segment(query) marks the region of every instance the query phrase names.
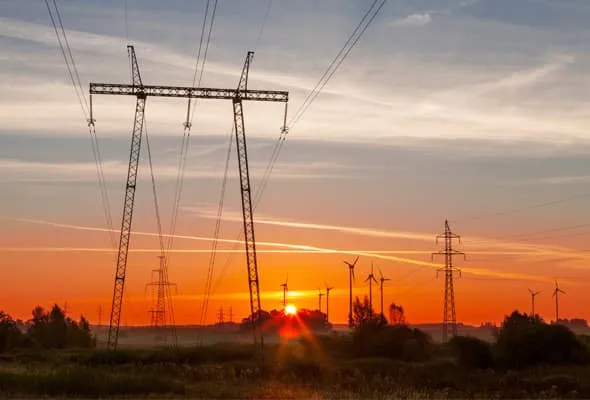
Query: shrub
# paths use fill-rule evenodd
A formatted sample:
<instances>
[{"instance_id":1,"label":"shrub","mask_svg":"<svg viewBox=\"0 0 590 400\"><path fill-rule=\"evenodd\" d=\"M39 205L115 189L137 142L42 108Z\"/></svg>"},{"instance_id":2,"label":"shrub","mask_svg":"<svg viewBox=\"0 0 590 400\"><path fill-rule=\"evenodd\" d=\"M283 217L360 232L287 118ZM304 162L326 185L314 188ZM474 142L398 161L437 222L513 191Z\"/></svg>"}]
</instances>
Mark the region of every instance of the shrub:
<instances>
[{"instance_id":1,"label":"shrub","mask_svg":"<svg viewBox=\"0 0 590 400\"><path fill-rule=\"evenodd\" d=\"M486 369L493 366L493 358L491 345L485 341L474 337L464 336L455 336L450 340L448 344L461 367L472 367Z\"/></svg>"},{"instance_id":2,"label":"shrub","mask_svg":"<svg viewBox=\"0 0 590 400\"><path fill-rule=\"evenodd\" d=\"M405 325L397 325L393 326L386 326L377 329L371 326L364 328L357 329L354 334L352 344L357 356L366 357L384 357L409 361L420 361L429 359L432 355L433 351L433 343L431 338L425 333L417 329L413 329Z\"/></svg>"},{"instance_id":3,"label":"shrub","mask_svg":"<svg viewBox=\"0 0 590 400\"><path fill-rule=\"evenodd\" d=\"M523 368L531 365L542 364L581 363L589 361L589 353L587 348L575 335L570 329L565 326L557 324L551 325L546 324L536 316L532 317L515 311L511 315L506 317L499 331L494 349L500 365L511 368Z\"/></svg>"},{"instance_id":4,"label":"shrub","mask_svg":"<svg viewBox=\"0 0 590 400\"><path fill-rule=\"evenodd\" d=\"M10 349L17 347L21 345L23 341L23 336L17 326L15 321L8 315L0 311L0 354Z\"/></svg>"}]
</instances>

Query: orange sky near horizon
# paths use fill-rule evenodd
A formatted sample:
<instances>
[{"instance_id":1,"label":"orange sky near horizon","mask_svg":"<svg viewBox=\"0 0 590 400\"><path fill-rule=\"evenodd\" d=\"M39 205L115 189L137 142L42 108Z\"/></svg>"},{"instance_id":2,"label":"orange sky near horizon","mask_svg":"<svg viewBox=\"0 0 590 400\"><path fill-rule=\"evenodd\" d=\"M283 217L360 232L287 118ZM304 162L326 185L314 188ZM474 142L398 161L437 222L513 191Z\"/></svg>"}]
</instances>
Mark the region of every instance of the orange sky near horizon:
<instances>
[{"instance_id":1,"label":"orange sky near horizon","mask_svg":"<svg viewBox=\"0 0 590 400\"><path fill-rule=\"evenodd\" d=\"M368 286L364 281L372 263L391 280L386 283L384 293L385 308L392 302L403 305L410 323L440 322L442 314L444 280L441 274L437 279L436 269L442 259L430 261L430 253L438 249L434 242L434 234L417 241L372 237L368 234L335 233L326 235L324 230L287 228L258 224L260 237L282 239L278 248L259 243L259 270L262 293L261 300L264 309L281 309L282 297L280 285L289 273L290 302L301 308L317 309L318 301L317 288L324 288L324 280L335 287L330 296L330 320L334 323L346 323L348 312L348 271L342 260L353 260L355 253L360 255L353 292L355 297L368 295ZM94 323L98 323L98 309L102 308L102 324L108 323L112 292L115 252L110 248L92 247L92 243L105 242L104 228L76 226L63 227L19 221L10 223L14 233L0 250L7 265L19 265L18 270L11 272L11 284L3 288L0 300L4 310L16 318L27 319L34 305L66 304L72 316L83 314ZM554 303L551 297L553 280L538 274L544 267L542 259L549 257L578 257L576 262L584 263L589 255L564 252L563 248L514 242L495 242L487 249L465 239L461 248L468 254L467 261L457 258L456 263L464 272L454 281L458 322L477 325L485 321L500 322L504 315L515 309L528 312L531 307L527 287L543 292L536 300L536 310L547 320L554 320ZM198 322L210 242L178 238L170 259L170 280L178 284L178 292L173 297L176 324L194 324ZM153 245L153 238L138 229L131 242L122 323L132 325L148 325L152 293L144 287L149 282L151 269L157 268L157 249ZM206 322L215 322L218 307L232 308L236 320L245 317L249 311L245 261L239 245L221 285L213 283L214 293L211 297ZM560 285L568 294L561 299L560 317L587 317L586 302L590 297L576 276L560 278ZM215 273L216 283L228 255L222 251L234 246L221 243ZM517 272L493 263L504 259L519 265ZM287 248L302 245L324 249L309 253ZM400 243L410 243L415 252L400 250L401 254L395 254ZM374 309L379 310L379 291L375 284L373 288ZM401 233L378 230L379 235L397 235ZM390 257L403 257L403 262L391 261ZM507 253L499 256L494 252Z\"/></svg>"}]
</instances>

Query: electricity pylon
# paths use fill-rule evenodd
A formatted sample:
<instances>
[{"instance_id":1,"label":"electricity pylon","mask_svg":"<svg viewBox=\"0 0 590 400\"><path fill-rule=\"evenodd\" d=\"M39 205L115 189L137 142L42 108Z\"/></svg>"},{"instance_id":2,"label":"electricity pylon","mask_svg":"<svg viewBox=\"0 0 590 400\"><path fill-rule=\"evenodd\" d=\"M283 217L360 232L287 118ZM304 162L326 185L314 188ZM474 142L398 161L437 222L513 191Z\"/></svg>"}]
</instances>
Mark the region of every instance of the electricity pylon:
<instances>
[{"instance_id":1,"label":"electricity pylon","mask_svg":"<svg viewBox=\"0 0 590 400\"><path fill-rule=\"evenodd\" d=\"M254 52L248 52L242 71L237 89L226 89L148 85L142 83L138 64L133 46L127 46L131 64L131 84L90 83L90 94L125 95L137 97L132 137L120 237L119 244L107 347L114 349L117 345L123 300L127 261L135 196L136 185L146 101L148 96L189 99L188 110L191 98L227 100L232 100L234 116L234 126L238 158L247 266L254 340L258 341L256 328L261 314L258 271L254 231L254 226L243 109L242 104L244 100L250 101L285 102L285 112L282 131L286 133L286 104L288 100L288 91L251 90L247 88L248 73ZM92 109L92 97L90 97L90 121L94 121ZM262 344L262 334L260 340Z\"/></svg>"},{"instance_id":2,"label":"electricity pylon","mask_svg":"<svg viewBox=\"0 0 590 400\"><path fill-rule=\"evenodd\" d=\"M456 239L461 244L461 237L452 232L449 226L448 220L445 220L445 230L443 234L436 236L436 244L440 239L444 239L444 249L436 253L432 253L432 257L439 255L445 255L445 267L437 270L437 276L439 271L444 271L445 275L444 312L443 310L443 342L447 342L448 336L456 336L457 334L454 289L454 283L453 272L461 273L460 269L453 267L453 256L461 255L465 258L465 253L453 249L453 240Z\"/></svg>"},{"instance_id":3,"label":"electricity pylon","mask_svg":"<svg viewBox=\"0 0 590 400\"><path fill-rule=\"evenodd\" d=\"M326 319L329 324L329 295L331 290L335 288L333 287L329 287L326 281L325 283L326 291Z\"/></svg>"},{"instance_id":4,"label":"electricity pylon","mask_svg":"<svg viewBox=\"0 0 590 400\"><path fill-rule=\"evenodd\" d=\"M283 310L284 310L287 304L288 283L288 273L285 282L280 285L283 289Z\"/></svg>"},{"instance_id":5,"label":"electricity pylon","mask_svg":"<svg viewBox=\"0 0 590 400\"><path fill-rule=\"evenodd\" d=\"M535 317L535 298L539 293L540 295L540 291L535 292L533 291L529 288L528 290L531 296L532 306L532 316Z\"/></svg>"},{"instance_id":6,"label":"electricity pylon","mask_svg":"<svg viewBox=\"0 0 590 400\"><path fill-rule=\"evenodd\" d=\"M352 295L352 284L355 279L355 276L354 269L359 259L359 255L352 264L346 261L343 262L349 267L349 317L348 319L349 323L349 327L352 328L353 326L353 314L352 310L353 306Z\"/></svg>"},{"instance_id":7,"label":"electricity pylon","mask_svg":"<svg viewBox=\"0 0 590 400\"><path fill-rule=\"evenodd\" d=\"M556 325L559 321L559 302L558 304L559 293L567 294L566 293L566 292L560 289L556 280L555 281L555 288L553 292L553 297L555 297L556 317Z\"/></svg>"},{"instance_id":8,"label":"electricity pylon","mask_svg":"<svg viewBox=\"0 0 590 400\"><path fill-rule=\"evenodd\" d=\"M374 273L373 262L371 262L371 272L365 280L365 282L369 281L369 303L371 316L373 314L372 299L372 284L373 282L377 283L377 281L374 276Z\"/></svg>"},{"instance_id":9,"label":"electricity pylon","mask_svg":"<svg viewBox=\"0 0 590 400\"><path fill-rule=\"evenodd\" d=\"M381 314L384 318L384 292L383 288L384 286L384 282L390 280L390 278L385 278L382 273L382 272L379 268L380 280L379 279L380 286L380 306Z\"/></svg>"},{"instance_id":10,"label":"electricity pylon","mask_svg":"<svg viewBox=\"0 0 590 400\"><path fill-rule=\"evenodd\" d=\"M159 268L152 270L152 281L146 284L146 290L150 285L152 288L152 302L154 306L149 312L151 315L151 327L156 328L166 328L166 306L171 300L167 298L168 288L172 286L176 288L176 284L168 281L166 277L165 268L166 268L164 255L157 256L160 260ZM156 276L154 279L154 273Z\"/></svg>"}]
</instances>

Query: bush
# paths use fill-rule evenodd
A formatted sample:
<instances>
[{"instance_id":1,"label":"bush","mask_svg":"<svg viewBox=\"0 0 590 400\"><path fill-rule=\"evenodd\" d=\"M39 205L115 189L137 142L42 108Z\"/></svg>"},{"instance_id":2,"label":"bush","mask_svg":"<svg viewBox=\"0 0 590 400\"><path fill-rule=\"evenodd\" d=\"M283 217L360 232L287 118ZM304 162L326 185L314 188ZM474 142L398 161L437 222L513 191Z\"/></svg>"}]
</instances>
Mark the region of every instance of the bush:
<instances>
[{"instance_id":1,"label":"bush","mask_svg":"<svg viewBox=\"0 0 590 400\"><path fill-rule=\"evenodd\" d=\"M2 353L13 348L18 347L23 343L23 336L17 326L15 321L8 315L0 311L0 353Z\"/></svg>"},{"instance_id":2,"label":"bush","mask_svg":"<svg viewBox=\"0 0 590 400\"><path fill-rule=\"evenodd\" d=\"M565 326L557 324L548 325L538 318L515 312L506 317L499 331L494 349L500 365L510 368L523 368L531 365L542 364L585 363L590 359L587 347L576 337L574 333Z\"/></svg>"},{"instance_id":3,"label":"bush","mask_svg":"<svg viewBox=\"0 0 590 400\"><path fill-rule=\"evenodd\" d=\"M457 360L459 365L463 367L487 369L493 367L493 361L492 348L490 343L474 337L464 336L455 336L450 340L448 344Z\"/></svg>"},{"instance_id":4,"label":"bush","mask_svg":"<svg viewBox=\"0 0 590 400\"><path fill-rule=\"evenodd\" d=\"M430 359L433 353L433 342L429 335L417 329L413 329L405 325L397 325L378 328L370 326L366 328L359 328L353 335L353 341L352 345L356 356L365 357L383 357L403 360L408 361L421 361Z\"/></svg>"}]
</instances>

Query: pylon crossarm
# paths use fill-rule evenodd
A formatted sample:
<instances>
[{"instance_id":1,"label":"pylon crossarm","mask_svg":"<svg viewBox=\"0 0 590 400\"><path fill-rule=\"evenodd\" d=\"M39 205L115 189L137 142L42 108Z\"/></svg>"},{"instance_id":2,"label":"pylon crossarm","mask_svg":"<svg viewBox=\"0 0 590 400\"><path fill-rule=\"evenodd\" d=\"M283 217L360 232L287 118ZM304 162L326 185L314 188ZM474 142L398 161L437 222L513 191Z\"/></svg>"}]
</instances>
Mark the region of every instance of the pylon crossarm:
<instances>
[{"instance_id":1,"label":"pylon crossarm","mask_svg":"<svg viewBox=\"0 0 590 400\"><path fill-rule=\"evenodd\" d=\"M190 87L168 86L145 85L140 87L130 84L90 83L90 94L103 95L121 95L136 96L140 95L156 97L183 98L218 99L232 100L238 95L242 100L249 101L288 102L288 92L284 91L254 90L250 90L236 91L236 89L202 88Z\"/></svg>"}]
</instances>

